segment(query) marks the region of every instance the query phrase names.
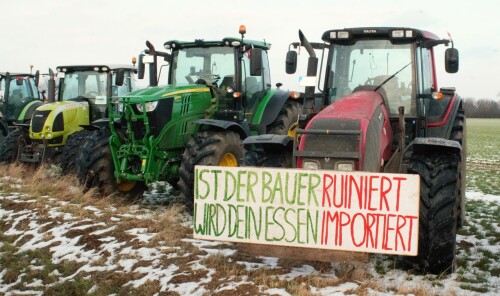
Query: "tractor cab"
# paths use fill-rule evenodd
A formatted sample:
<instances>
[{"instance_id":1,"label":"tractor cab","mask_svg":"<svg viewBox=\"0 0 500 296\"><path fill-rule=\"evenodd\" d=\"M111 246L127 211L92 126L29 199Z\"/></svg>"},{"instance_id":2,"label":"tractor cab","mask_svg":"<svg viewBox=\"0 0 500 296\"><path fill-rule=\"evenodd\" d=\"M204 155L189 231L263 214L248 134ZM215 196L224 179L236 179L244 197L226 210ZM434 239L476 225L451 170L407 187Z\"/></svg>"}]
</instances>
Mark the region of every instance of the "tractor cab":
<instances>
[{"instance_id":1,"label":"tractor cab","mask_svg":"<svg viewBox=\"0 0 500 296\"><path fill-rule=\"evenodd\" d=\"M123 95L133 90L135 82L132 77L135 68L131 65L85 65L83 66L61 66L57 67L59 81L59 85L57 101L62 102L68 101L85 102L90 106L90 123L106 116L106 110L109 98ZM116 76L121 74L121 78Z\"/></svg>"},{"instance_id":2,"label":"tractor cab","mask_svg":"<svg viewBox=\"0 0 500 296\"><path fill-rule=\"evenodd\" d=\"M178 87L199 87L198 93L205 91L216 101L218 111L214 115L215 119L228 120L240 122L245 121L251 122L261 100L271 88L270 73L267 52L271 47L270 43L230 37L214 41L207 41L200 39L186 42L174 40L165 42L164 47L168 52L158 52L149 44L150 48L145 50L139 57L139 79L144 72L144 64L150 64L150 86L157 86L156 69L156 56L162 56L169 64L168 84L171 89Z\"/></svg>"},{"instance_id":3,"label":"tractor cab","mask_svg":"<svg viewBox=\"0 0 500 296\"><path fill-rule=\"evenodd\" d=\"M9 124L15 121L17 121L23 110L26 105L33 101L40 102L40 97L37 86L38 82L37 76L32 74L10 73L4 73L0 72L0 111L2 119L6 119Z\"/></svg>"},{"instance_id":4,"label":"tractor cab","mask_svg":"<svg viewBox=\"0 0 500 296\"><path fill-rule=\"evenodd\" d=\"M326 61L321 61L326 69L319 81L323 83L321 88L324 106L337 102L360 91L375 91L380 95L390 118L394 123L399 120L401 106L405 120L410 124L408 132L412 133L410 140L418 136L433 134L428 127L435 127L442 122L451 103L455 90L451 88L438 89L435 67L434 47L441 44L448 46L453 41L446 39L442 39L430 32L408 28L351 28L347 29L325 31L322 37L328 52ZM445 55L445 67L447 72L454 73L458 71L458 51L453 47L447 49Z\"/></svg>"}]
</instances>

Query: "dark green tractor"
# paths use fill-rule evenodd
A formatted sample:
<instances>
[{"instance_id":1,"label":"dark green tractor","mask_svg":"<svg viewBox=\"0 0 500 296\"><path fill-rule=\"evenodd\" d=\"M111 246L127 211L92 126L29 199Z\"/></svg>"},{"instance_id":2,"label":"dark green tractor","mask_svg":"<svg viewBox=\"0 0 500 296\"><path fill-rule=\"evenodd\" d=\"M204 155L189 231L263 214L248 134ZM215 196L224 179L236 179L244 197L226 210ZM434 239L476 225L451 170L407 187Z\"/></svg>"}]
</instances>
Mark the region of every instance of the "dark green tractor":
<instances>
[{"instance_id":1,"label":"dark green tractor","mask_svg":"<svg viewBox=\"0 0 500 296\"><path fill-rule=\"evenodd\" d=\"M31 116L36 108L42 105L44 103L40 100L40 96L38 90L39 73L34 74L18 73L0 72L0 144L4 142L5 137L10 133L16 129L15 124L20 124L27 123L31 120ZM2 159L2 155L0 155L0 160Z\"/></svg>"},{"instance_id":2,"label":"dark green tractor","mask_svg":"<svg viewBox=\"0 0 500 296\"><path fill-rule=\"evenodd\" d=\"M148 48L139 57L139 79L144 75L144 64L149 62L150 87L130 93L115 100L109 108L109 128L96 132L84 145L77 159L78 176L88 187L97 186L106 194L118 191L133 195L140 193L152 182L165 181L180 189L188 205L193 204L194 165L211 165L238 166L244 155L242 140L248 136L267 133L282 134L292 133L301 107L298 96L287 91L271 88L271 84L267 50L271 47L268 43L243 39L244 32L240 31L242 38L226 38L214 41L197 40L188 42L168 41L163 45L169 52L159 52L147 41ZM169 63L168 86L157 86L157 60L159 56Z\"/></svg>"}]
</instances>

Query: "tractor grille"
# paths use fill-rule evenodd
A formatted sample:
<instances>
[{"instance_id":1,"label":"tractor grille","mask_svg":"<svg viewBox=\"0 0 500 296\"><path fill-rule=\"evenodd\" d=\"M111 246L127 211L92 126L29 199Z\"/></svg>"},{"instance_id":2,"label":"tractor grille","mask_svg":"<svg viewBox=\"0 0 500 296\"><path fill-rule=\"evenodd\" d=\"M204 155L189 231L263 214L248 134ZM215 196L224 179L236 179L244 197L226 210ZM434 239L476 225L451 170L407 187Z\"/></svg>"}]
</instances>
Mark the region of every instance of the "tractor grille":
<instances>
[{"instance_id":1,"label":"tractor grille","mask_svg":"<svg viewBox=\"0 0 500 296\"><path fill-rule=\"evenodd\" d=\"M35 110L32 117L31 126L32 132L34 132L38 133L42 131L44 124L47 118L51 111L52 110L41 111Z\"/></svg>"},{"instance_id":2,"label":"tractor grille","mask_svg":"<svg viewBox=\"0 0 500 296\"><path fill-rule=\"evenodd\" d=\"M359 152L359 134L311 134L307 136L303 151L323 151L331 153L340 152ZM310 129L319 130L332 130L351 131L360 132L360 125L359 121L327 118L319 118L311 124Z\"/></svg>"},{"instance_id":3,"label":"tractor grille","mask_svg":"<svg viewBox=\"0 0 500 296\"><path fill-rule=\"evenodd\" d=\"M155 110L146 114L150 125L150 132L156 139L163 128L172 118L172 113L174 98L167 98L159 101L159 102ZM137 120L131 120L132 130L134 134L136 139L140 139L144 138L146 131L144 120L139 119ZM137 116L143 114L137 110L134 105L134 111Z\"/></svg>"}]
</instances>

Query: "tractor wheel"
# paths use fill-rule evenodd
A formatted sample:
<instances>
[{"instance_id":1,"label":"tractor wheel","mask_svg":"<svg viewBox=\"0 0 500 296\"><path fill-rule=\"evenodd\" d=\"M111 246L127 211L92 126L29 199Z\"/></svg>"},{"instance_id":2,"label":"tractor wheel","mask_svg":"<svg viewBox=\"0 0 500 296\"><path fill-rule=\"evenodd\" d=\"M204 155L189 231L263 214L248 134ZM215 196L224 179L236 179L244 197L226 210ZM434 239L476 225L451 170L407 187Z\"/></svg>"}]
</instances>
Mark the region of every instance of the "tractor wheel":
<instances>
[{"instance_id":1,"label":"tractor wheel","mask_svg":"<svg viewBox=\"0 0 500 296\"><path fill-rule=\"evenodd\" d=\"M301 111L301 103L290 101L285 104L277 117L274 122L269 125L267 131L268 134L288 135L292 137L294 136L296 124L298 120L298 117Z\"/></svg>"},{"instance_id":2,"label":"tractor wheel","mask_svg":"<svg viewBox=\"0 0 500 296\"><path fill-rule=\"evenodd\" d=\"M461 228L465 221L465 202L466 180L466 159L467 153L466 136L466 118L464 109L460 108L457 112L452 129L451 133L450 140L454 140L460 143L462 148L460 160L459 171L459 194L457 222L457 227Z\"/></svg>"},{"instance_id":3,"label":"tractor wheel","mask_svg":"<svg viewBox=\"0 0 500 296\"><path fill-rule=\"evenodd\" d=\"M457 204L459 185L457 180L459 172L460 161L457 155L450 153L414 153L411 158L408 170L409 173L420 175L420 206L418 255L414 257L405 257L411 264L415 265L418 269L435 274L448 273L452 271L453 264L455 256L456 242L457 208Z\"/></svg>"},{"instance_id":4,"label":"tractor wheel","mask_svg":"<svg viewBox=\"0 0 500 296\"><path fill-rule=\"evenodd\" d=\"M281 146L275 147L261 147L251 150L247 150L243 162L243 166L270 167L281 167L285 168L292 167L291 151ZM296 102L290 101L285 104L274 122L269 125L267 132L269 134L286 135L293 137L295 133L295 129L297 125L298 117L301 111L301 105Z\"/></svg>"},{"instance_id":5,"label":"tractor wheel","mask_svg":"<svg viewBox=\"0 0 500 296\"><path fill-rule=\"evenodd\" d=\"M72 134L69 136L65 146L63 148L60 162L62 171L63 174L74 173L76 172L76 159L85 140L88 137L93 133L87 130L82 130Z\"/></svg>"},{"instance_id":6,"label":"tractor wheel","mask_svg":"<svg viewBox=\"0 0 500 296\"><path fill-rule=\"evenodd\" d=\"M8 164L16 162L18 157L19 139L22 135L22 130L14 130L6 136L1 144L0 149L0 163Z\"/></svg>"},{"instance_id":7,"label":"tractor wheel","mask_svg":"<svg viewBox=\"0 0 500 296\"><path fill-rule=\"evenodd\" d=\"M111 151L109 147L109 140L110 134L108 129L94 131L90 136L85 139L82 147L76 161L76 167L77 177L84 186L84 192L93 187L98 188L100 193L105 196L113 194L118 194L130 198L135 198L141 195L145 189L143 183L133 181L117 183L114 174L114 165L112 160Z\"/></svg>"},{"instance_id":8,"label":"tractor wheel","mask_svg":"<svg viewBox=\"0 0 500 296\"><path fill-rule=\"evenodd\" d=\"M180 178L178 186L189 209L192 209L194 196L194 169L195 165L207 165L235 167L239 165L240 161L244 154L241 138L237 133L230 131L206 131L194 135L186 145L179 171Z\"/></svg>"}]
</instances>

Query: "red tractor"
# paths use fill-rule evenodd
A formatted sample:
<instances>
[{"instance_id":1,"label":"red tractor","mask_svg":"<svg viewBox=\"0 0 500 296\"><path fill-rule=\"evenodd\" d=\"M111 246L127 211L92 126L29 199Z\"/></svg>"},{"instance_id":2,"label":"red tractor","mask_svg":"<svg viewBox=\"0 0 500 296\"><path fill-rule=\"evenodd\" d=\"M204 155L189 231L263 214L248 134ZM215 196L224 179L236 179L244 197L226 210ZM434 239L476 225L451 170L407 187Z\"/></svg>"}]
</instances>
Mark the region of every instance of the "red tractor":
<instances>
[{"instance_id":1,"label":"red tractor","mask_svg":"<svg viewBox=\"0 0 500 296\"><path fill-rule=\"evenodd\" d=\"M451 271L455 256L456 240L456 228L464 222L464 196L466 149L465 116L462 99L456 93L454 88L438 88L436 76L434 46L452 44L445 52L445 68L448 73L458 72L458 53L451 40L439 38L430 32L409 28L373 28L369 27L326 31L322 36L323 46L309 43L299 30L300 45L305 47L309 53L308 76L303 79L306 83L305 95L306 99L294 138L274 135L249 137L244 143L247 147L246 162L252 165L265 165L286 167L290 163L296 168L330 170L420 174L420 206L418 255L414 257L405 257L405 261L426 272L439 273ZM297 51L292 50L287 53L287 73L295 73L297 61ZM322 61L319 79L315 78L318 62L314 50L323 48L327 59ZM316 79L320 92L315 94ZM283 153L283 146L289 147L288 153Z\"/></svg>"}]
</instances>

